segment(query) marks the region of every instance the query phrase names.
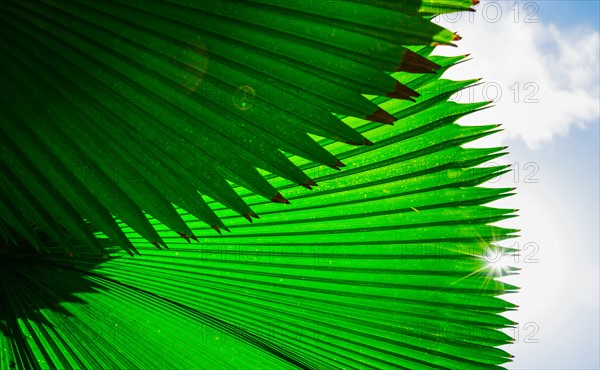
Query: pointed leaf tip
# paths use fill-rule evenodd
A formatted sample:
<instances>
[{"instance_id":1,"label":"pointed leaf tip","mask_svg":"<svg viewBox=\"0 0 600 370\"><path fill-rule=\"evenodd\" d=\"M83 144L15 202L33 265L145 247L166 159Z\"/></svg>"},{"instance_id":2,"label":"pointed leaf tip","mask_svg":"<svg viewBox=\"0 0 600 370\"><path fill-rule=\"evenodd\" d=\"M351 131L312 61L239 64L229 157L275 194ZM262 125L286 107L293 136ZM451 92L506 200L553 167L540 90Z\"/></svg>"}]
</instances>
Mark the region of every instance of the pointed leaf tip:
<instances>
[{"instance_id":1,"label":"pointed leaf tip","mask_svg":"<svg viewBox=\"0 0 600 370\"><path fill-rule=\"evenodd\" d=\"M291 203L279 193L278 193L273 197L272 196L271 201L276 203L289 204Z\"/></svg>"},{"instance_id":2,"label":"pointed leaf tip","mask_svg":"<svg viewBox=\"0 0 600 370\"><path fill-rule=\"evenodd\" d=\"M314 186L318 186L316 182L311 179L309 179L302 184L300 185L310 190L314 190L311 188Z\"/></svg>"},{"instance_id":3,"label":"pointed leaf tip","mask_svg":"<svg viewBox=\"0 0 600 370\"><path fill-rule=\"evenodd\" d=\"M212 228L220 235L222 235L222 233L219 227L215 224L216 225L211 225Z\"/></svg>"},{"instance_id":4,"label":"pointed leaf tip","mask_svg":"<svg viewBox=\"0 0 600 370\"><path fill-rule=\"evenodd\" d=\"M386 124L392 125L397 119L392 115L386 111L381 108L378 108L374 113L369 116L365 117L365 119L371 121Z\"/></svg>"},{"instance_id":5,"label":"pointed leaf tip","mask_svg":"<svg viewBox=\"0 0 600 370\"><path fill-rule=\"evenodd\" d=\"M306 185L310 187L318 186L318 185L314 180L310 179L306 181L303 185L303 186ZM252 217L252 214L251 215Z\"/></svg>"},{"instance_id":6,"label":"pointed leaf tip","mask_svg":"<svg viewBox=\"0 0 600 370\"><path fill-rule=\"evenodd\" d=\"M396 81L394 91L390 92L391 93L386 94L387 97L411 101L415 102L414 97L419 97L420 95L419 93L405 85L404 85Z\"/></svg>"},{"instance_id":7,"label":"pointed leaf tip","mask_svg":"<svg viewBox=\"0 0 600 370\"><path fill-rule=\"evenodd\" d=\"M190 238L184 233L180 233L178 232L179 235L183 238L189 243L190 243Z\"/></svg>"}]
</instances>

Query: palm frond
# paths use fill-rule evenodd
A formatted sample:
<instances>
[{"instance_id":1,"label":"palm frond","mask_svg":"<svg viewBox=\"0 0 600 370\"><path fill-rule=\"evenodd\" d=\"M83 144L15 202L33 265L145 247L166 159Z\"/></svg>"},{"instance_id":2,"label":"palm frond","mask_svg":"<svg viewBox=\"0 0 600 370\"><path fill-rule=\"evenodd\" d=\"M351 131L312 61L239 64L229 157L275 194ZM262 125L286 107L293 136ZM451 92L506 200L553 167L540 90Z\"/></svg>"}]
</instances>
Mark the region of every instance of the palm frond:
<instances>
[{"instance_id":1,"label":"palm frond","mask_svg":"<svg viewBox=\"0 0 600 370\"><path fill-rule=\"evenodd\" d=\"M388 1L384 0L288 1L141 1L65 2L49 0L30 2L7 1L0 4L3 17L0 67L2 122L0 126L0 244L2 348L0 363L21 368L63 366L82 368L373 368L496 368L511 357L497 346L511 342L500 330L514 324L499 314L515 307L497 296L517 289L496 279L514 270L495 271L483 257L497 242L514 236L517 231L492 225L515 214L515 209L496 209L486 204L511 194L513 189L488 188L481 185L509 169L480 165L505 154L505 148L466 148L462 145L499 131L498 125L462 126L456 120L486 107L488 103L457 104L448 100L453 94L478 82L444 80L442 72L467 58L430 56L434 46L460 40L457 35L429 21L430 15L471 9L471 0Z\"/></svg>"}]
</instances>

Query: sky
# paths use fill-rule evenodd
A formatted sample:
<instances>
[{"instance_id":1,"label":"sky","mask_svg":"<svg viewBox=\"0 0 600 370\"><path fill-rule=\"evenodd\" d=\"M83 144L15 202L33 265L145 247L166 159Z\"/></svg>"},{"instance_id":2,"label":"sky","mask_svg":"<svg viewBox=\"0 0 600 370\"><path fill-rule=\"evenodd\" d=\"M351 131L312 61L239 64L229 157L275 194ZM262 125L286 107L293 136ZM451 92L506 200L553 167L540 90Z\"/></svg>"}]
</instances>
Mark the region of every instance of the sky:
<instances>
[{"instance_id":1,"label":"sky","mask_svg":"<svg viewBox=\"0 0 600 370\"><path fill-rule=\"evenodd\" d=\"M441 16L435 21L462 36L456 47L438 48L438 53L445 55L470 54L471 61L459 65L448 71L446 77L457 79L483 78L480 85L452 98L458 101L494 100L494 108L466 117L460 122L464 124L503 123L504 132L472 145L508 145L510 154L497 162L513 164L514 172L491 181L486 186L517 187L517 195L492 204L499 207L520 208L519 217L500 224L521 229L520 238L501 243L522 249L519 257L507 257L500 261L521 268L520 274L503 279L522 288L520 292L503 297L519 305L519 310L505 315L519 323L516 328L505 331L515 339L515 343L504 348L515 356L514 361L506 366L511 369L600 369L599 235L600 99L599 75L600 31L599 21L600 9L598 1L483 1L476 7L477 13Z\"/></svg>"}]
</instances>

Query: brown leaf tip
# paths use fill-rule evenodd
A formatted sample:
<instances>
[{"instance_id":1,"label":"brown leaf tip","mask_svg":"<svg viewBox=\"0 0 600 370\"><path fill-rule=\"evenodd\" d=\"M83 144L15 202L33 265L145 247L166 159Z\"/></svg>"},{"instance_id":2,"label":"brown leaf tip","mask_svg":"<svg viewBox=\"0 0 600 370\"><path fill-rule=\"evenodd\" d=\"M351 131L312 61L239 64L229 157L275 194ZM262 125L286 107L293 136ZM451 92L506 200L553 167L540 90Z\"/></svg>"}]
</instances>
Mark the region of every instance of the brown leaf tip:
<instances>
[{"instance_id":1,"label":"brown leaf tip","mask_svg":"<svg viewBox=\"0 0 600 370\"><path fill-rule=\"evenodd\" d=\"M215 224L216 225L211 225L212 228L220 235L222 235L222 233L219 227Z\"/></svg>"},{"instance_id":2,"label":"brown leaf tip","mask_svg":"<svg viewBox=\"0 0 600 370\"><path fill-rule=\"evenodd\" d=\"M378 108L374 113L369 116L365 117L365 119L370 121L387 124L392 125L397 119L392 115L381 108Z\"/></svg>"},{"instance_id":3,"label":"brown leaf tip","mask_svg":"<svg viewBox=\"0 0 600 370\"><path fill-rule=\"evenodd\" d=\"M309 190L312 190L312 188L311 184L307 183L309 182L307 181L301 184L300 185L305 188Z\"/></svg>"},{"instance_id":4,"label":"brown leaf tip","mask_svg":"<svg viewBox=\"0 0 600 370\"><path fill-rule=\"evenodd\" d=\"M410 73L433 73L441 68L441 66L416 53L411 51L407 49L404 52L401 63L396 69L396 71L402 71Z\"/></svg>"},{"instance_id":5,"label":"brown leaf tip","mask_svg":"<svg viewBox=\"0 0 600 370\"><path fill-rule=\"evenodd\" d=\"M278 193L273 197L272 196L271 201L276 203L289 204L291 203L279 193Z\"/></svg>"},{"instance_id":6,"label":"brown leaf tip","mask_svg":"<svg viewBox=\"0 0 600 370\"><path fill-rule=\"evenodd\" d=\"M184 233L178 233L181 237L185 239L189 244L190 242L190 238Z\"/></svg>"},{"instance_id":7,"label":"brown leaf tip","mask_svg":"<svg viewBox=\"0 0 600 370\"><path fill-rule=\"evenodd\" d=\"M420 94L407 86L402 84L397 81L396 82L394 91L391 92L386 95L387 97L406 100L412 101L415 102L414 98L420 96Z\"/></svg>"}]
</instances>

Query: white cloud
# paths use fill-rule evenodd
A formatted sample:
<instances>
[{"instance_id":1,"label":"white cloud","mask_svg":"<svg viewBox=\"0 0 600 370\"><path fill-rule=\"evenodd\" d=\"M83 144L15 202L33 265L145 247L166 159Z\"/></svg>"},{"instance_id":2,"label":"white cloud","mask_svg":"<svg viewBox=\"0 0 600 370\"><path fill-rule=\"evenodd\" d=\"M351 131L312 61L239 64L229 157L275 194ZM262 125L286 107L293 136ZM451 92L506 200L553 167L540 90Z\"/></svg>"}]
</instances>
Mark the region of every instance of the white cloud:
<instances>
[{"instance_id":1,"label":"white cloud","mask_svg":"<svg viewBox=\"0 0 600 370\"><path fill-rule=\"evenodd\" d=\"M558 135L566 135L573 126L583 127L598 123L600 118L599 55L600 34L595 30L583 27L563 28L543 22L537 15L536 8L530 8L533 3L485 2L478 7L478 12L458 16L450 15L436 19L437 23L460 34L464 39L457 42L458 48L438 47L436 53L443 55L455 55L459 53L470 53L473 60L454 67L445 76L454 79L468 79L476 77L483 77L482 83L471 91L465 91L457 99L464 101L494 100L496 107L468 118L468 122L479 123L504 123L506 137L522 139L532 150L552 141Z\"/></svg>"}]
</instances>

